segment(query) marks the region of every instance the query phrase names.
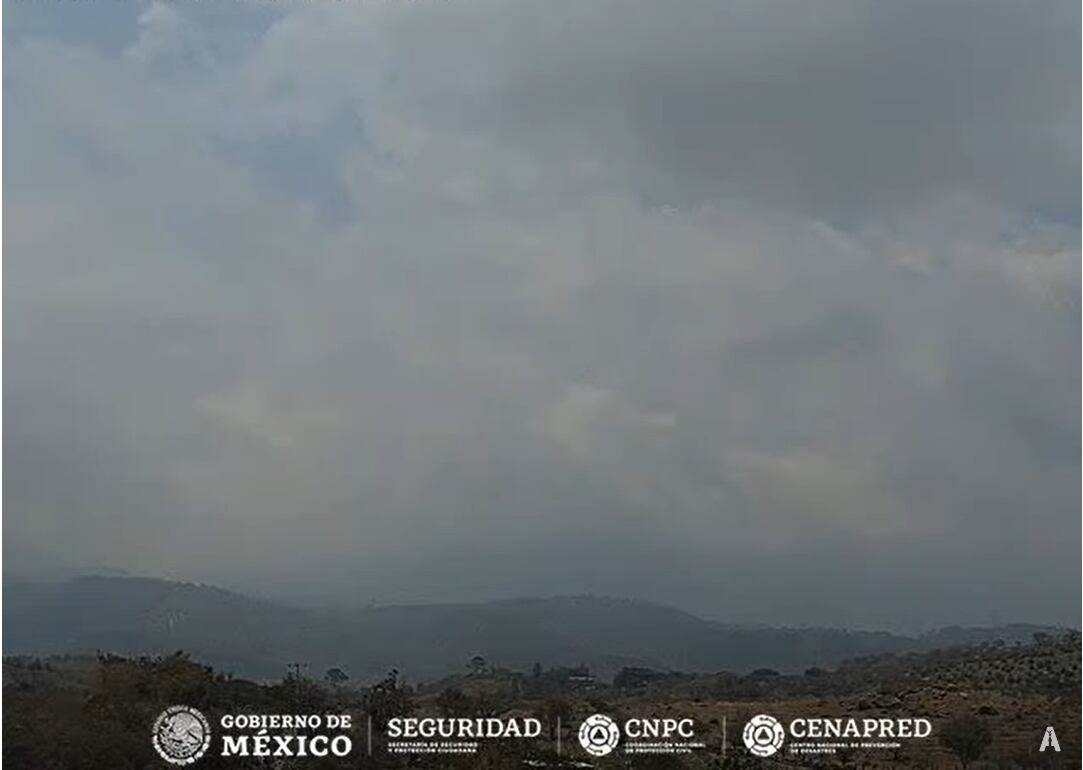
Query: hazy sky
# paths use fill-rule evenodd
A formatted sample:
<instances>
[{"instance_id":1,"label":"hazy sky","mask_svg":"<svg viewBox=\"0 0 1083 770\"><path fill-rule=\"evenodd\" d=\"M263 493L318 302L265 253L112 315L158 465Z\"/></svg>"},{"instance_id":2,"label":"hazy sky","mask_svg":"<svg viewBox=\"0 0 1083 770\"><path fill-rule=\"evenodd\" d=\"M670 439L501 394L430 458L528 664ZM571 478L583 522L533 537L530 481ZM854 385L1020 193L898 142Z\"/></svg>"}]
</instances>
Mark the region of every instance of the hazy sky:
<instances>
[{"instance_id":1,"label":"hazy sky","mask_svg":"<svg viewBox=\"0 0 1083 770\"><path fill-rule=\"evenodd\" d=\"M661 600L728 621L912 627L1019 620L1080 623L1080 23L1078 2L552 0L529 3L454 0L144 3L98 0L5 4L4 554L7 576L107 566L283 596L390 602L592 592Z\"/></svg>"}]
</instances>

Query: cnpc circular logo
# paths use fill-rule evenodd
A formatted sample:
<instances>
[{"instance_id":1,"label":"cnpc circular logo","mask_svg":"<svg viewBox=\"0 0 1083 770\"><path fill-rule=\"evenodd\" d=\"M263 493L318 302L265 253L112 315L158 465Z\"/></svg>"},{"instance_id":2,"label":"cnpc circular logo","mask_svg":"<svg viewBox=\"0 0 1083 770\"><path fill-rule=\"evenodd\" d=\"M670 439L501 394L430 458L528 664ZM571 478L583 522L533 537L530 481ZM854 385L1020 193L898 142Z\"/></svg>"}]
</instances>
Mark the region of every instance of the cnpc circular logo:
<instances>
[{"instance_id":1,"label":"cnpc circular logo","mask_svg":"<svg viewBox=\"0 0 1083 770\"><path fill-rule=\"evenodd\" d=\"M785 737L785 732L781 723L771 715L760 714L751 718L744 728L743 733L743 739L746 746L752 754L761 757L768 757L774 754L782 747Z\"/></svg>"},{"instance_id":2,"label":"cnpc circular logo","mask_svg":"<svg viewBox=\"0 0 1083 770\"><path fill-rule=\"evenodd\" d=\"M616 723L610 717L600 714L594 714L586 719L581 726L578 733L578 738L581 745L588 754L599 757L609 755L617 745L620 738L620 732Z\"/></svg>"},{"instance_id":3,"label":"cnpc circular logo","mask_svg":"<svg viewBox=\"0 0 1083 770\"><path fill-rule=\"evenodd\" d=\"M166 709L155 720L152 731L152 742L157 753L168 763L179 765L191 764L203 756L210 744L211 734L209 723L201 712L188 706L178 705Z\"/></svg>"}]
</instances>

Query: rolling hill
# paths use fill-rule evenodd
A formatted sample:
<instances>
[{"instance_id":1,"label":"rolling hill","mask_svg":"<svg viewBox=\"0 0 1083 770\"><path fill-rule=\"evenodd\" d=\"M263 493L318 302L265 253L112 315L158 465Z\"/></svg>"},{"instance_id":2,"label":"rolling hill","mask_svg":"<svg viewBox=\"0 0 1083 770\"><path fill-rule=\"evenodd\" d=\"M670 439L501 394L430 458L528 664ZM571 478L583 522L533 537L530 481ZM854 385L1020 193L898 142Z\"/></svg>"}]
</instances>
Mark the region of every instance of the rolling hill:
<instances>
[{"instance_id":1,"label":"rolling hill","mask_svg":"<svg viewBox=\"0 0 1083 770\"><path fill-rule=\"evenodd\" d=\"M490 665L526 670L536 661L548 666L585 664L603 678L628 665L693 672L748 671L762 667L795 672L811 666L832 667L844 660L865 655L917 651L987 639L1029 640L1034 632L1055 630L1026 625L976 629L955 628L917 638L886 633L819 628L740 627L711 622L674 608L639 601L589 596L519 599L470 604L384 606L355 610L314 610L275 604L208 586L145 578L96 576L51 583L12 583L4 585L4 654L86 653L98 650L127 655L161 655L183 650L215 667L258 679L278 679L289 661L306 661L313 676L332 666L344 668L356 682L367 682L396 667L411 680L429 679L462 670L472 656L482 655Z\"/></svg>"}]
</instances>

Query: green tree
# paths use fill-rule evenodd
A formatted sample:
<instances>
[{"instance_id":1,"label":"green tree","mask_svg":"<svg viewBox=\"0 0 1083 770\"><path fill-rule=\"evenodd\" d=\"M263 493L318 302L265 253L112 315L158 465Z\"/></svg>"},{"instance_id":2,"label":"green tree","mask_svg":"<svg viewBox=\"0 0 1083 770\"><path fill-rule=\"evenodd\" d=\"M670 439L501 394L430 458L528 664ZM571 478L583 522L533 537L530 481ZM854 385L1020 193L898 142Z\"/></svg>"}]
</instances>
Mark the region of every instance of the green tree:
<instances>
[{"instance_id":1,"label":"green tree","mask_svg":"<svg viewBox=\"0 0 1083 770\"><path fill-rule=\"evenodd\" d=\"M940 732L939 739L941 743L955 754L964 770L968 767L970 763L980 758L992 739L991 730L985 722L974 715L970 714L953 719L947 723Z\"/></svg>"},{"instance_id":2,"label":"green tree","mask_svg":"<svg viewBox=\"0 0 1083 770\"><path fill-rule=\"evenodd\" d=\"M349 676L341 669L336 667L332 667L325 672L325 681L334 686L342 686L349 680Z\"/></svg>"},{"instance_id":3,"label":"green tree","mask_svg":"<svg viewBox=\"0 0 1083 770\"><path fill-rule=\"evenodd\" d=\"M410 694L404 684L400 681L398 669L392 669L382 680L370 688L365 697L365 709L372 717L375 723L382 728L390 718L408 714L412 709Z\"/></svg>"},{"instance_id":4,"label":"green tree","mask_svg":"<svg viewBox=\"0 0 1083 770\"><path fill-rule=\"evenodd\" d=\"M549 740L554 742L556 735L557 727L558 723L568 724L572 717L572 710L570 704L565 700L561 698L552 698L546 701L544 712L548 726Z\"/></svg>"},{"instance_id":5,"label":"green tree","mask_svg":"<svg viewBox=\"0 0 1083 770\"><path fill-rule=\"evenodd\" d=\"M442 691L436 699L436 704L442 716L447 717L461 717L470 714L471 703L470 698L457 688L452 687Z\"/></svg>"}]
</instances>

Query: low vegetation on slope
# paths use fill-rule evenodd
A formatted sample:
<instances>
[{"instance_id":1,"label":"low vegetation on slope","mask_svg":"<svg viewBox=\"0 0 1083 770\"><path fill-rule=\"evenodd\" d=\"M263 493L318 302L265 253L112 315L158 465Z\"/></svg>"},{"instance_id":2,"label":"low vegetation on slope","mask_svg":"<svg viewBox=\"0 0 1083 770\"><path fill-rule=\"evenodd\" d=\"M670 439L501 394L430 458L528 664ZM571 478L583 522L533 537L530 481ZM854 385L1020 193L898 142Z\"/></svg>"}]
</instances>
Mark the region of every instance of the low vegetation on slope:
<instances>
[{"instance_id":1,"label":"low vegetation on slope","mask_svg":"<svg viewBox=\"0 0 1083 770\"><path fill-rule=\"evenodd\" d=\"M306 759L304 768L473 768L567 767L569 745L575 751L575 726L587 715L598 711L616 717L678 715L691 717L708 749L688 756L577 758L581 767L726 768L762 767L740 744L739 726L754 713L770 713L782 719L816 715L879 717L925 715L946 736L953 730L976 730L981 743L972 768L1016 768L1079 765L1080 635L1075 632L1056 637L1040 636L1027 646L992 643L919 654L885 655L850 661L833 670L812 668L799 675L784 675L768 668L745 674L696 675L627 666L609 683L596 680L587 666L547 668L539 663L522 672L493 666L478 654L464 661L461 673L428 682L410 684L395 670L370 686L358 686L341 667L300 679L288 677L270 685L249 682L196 663L182 653L159 658L128 659L105 654L95 657L9 657L4 660L3 760L8 767L41 770L139 770L156 765L147 730L158 712L167 705L184 702L214 715L229 713L350 713L355 715L354 753L348 760ZM443 716L531 715L542 718L545 728L540 740L484 743L479 756L426 758L387 754L382 729L389 717L409 714ZM958 767L958 757L945 740L936 740L912 749L871 756L840 755L809 760L805 766L823 768L910 766L923 768ZM1046 723L1058 724L1062 753L1037 755L1037 743ZM263 767L254 760L206 756L199 764L205 769ZM375 729L373 754L367 754L363 726L371 715ZM557 740L565 747L562 758L554 751Z\"/></svg>"}]
</instances>

